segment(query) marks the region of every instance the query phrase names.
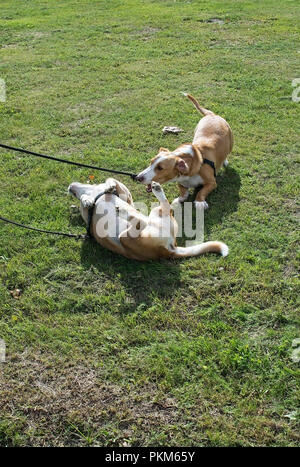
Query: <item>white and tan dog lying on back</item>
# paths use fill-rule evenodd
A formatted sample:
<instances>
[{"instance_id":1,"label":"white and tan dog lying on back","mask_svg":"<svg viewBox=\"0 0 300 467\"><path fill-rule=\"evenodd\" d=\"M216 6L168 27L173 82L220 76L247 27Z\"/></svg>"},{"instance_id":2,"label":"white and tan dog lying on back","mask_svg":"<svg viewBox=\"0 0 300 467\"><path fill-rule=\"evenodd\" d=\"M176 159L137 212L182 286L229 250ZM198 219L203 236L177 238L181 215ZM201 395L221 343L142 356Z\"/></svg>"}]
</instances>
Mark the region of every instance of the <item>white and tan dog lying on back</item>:
<instances>
[{"instance_id":1,"label":"white and tan dog lying on back","mask_svg":"<svg viewBox=\"0 0 300 467\"><path fill-rule=\"evenodd\" d=\"M223 242L211 241L189 247L176 247L176 237L178 229L177 223L172 214L170 205L159 183L151 182L152 191L159 202L159 206L152 209L149 216L145 216L134 208L132 197L126 186L114 179L110 178L105 183L98 185L72 183L69 187L69 192L80 200L80 208L81 214L86 223L88 222L88 213L89 207L94 205L95 198L105 190L115 188L117 194L107 193L99 197L95 204L90 226L90 230L96 241L106 248L128 258L143 261L164 258L180 258L199 255L203 253L212 252L218 253L225 257L228 253L228 247ZM108 227L108 223L117 228L111 230Z\"/></svg>"},{"instance_id":2,"label":"white and tan dog lying on back","mask_svg":"<svg viewBox=\"0 0 300 467\"><path fill-rule=\"evenodd\" d=\"M162 184L168 182L177 182L179 187L180 197L173 201L173 203L186 201L189 195L189 188L194 188L200 185L203 185L197 194L195 201L195 207L205 209L209 206L205 200L208 194L217 187L215 176L218 171L223 165L227 166L228 162L226 158L232 149L233 143L233 137L231 129L226 120L210 111L201 107L194 97L188 94L184 93L193 103L197 110L201 112L204 116L199 122L195 130L194 138L192 144L183 144L173 151L161 147L158 155L152 159L149 167L138 174L137 180L143 184L147 185L147 191L151 191L151 182L155 181Z\"/></svg>"}]
</instances>

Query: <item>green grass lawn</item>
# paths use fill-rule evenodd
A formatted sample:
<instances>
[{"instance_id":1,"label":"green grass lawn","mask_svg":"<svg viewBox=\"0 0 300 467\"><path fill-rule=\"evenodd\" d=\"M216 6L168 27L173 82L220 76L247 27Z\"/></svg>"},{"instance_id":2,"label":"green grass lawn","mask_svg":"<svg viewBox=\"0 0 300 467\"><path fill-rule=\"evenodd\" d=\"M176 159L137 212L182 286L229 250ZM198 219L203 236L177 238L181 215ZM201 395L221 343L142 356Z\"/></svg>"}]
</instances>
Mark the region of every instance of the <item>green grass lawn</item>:
<instances>
[{"instance_id":1,"label":"green grass lawn","mask_svg":"<svg viewBox=\"0 0 300 467\"><path fill-rule=\"evenodd\" d=\"M95 0L58 2L54 0L17 2L1 0L0 78L5 80L7 100L0 104L0 142L91 164L136 172L143 169L161 145L173 149L181 143L191 141L199 115L180 91L190 91L204 106L224 116L233 128L235 143L228 170L218 175L218 189L207 198L211 208L205 213L205 240L223 240L231 249L227 259L211 255L179 261L138 263L113 254L96 244L38 234L0 223L0 338L6 342L7 362L0 364L0 445L201 446L299 446L297 380L299 369L291 357L293 340L299 337L296 245L297 241L297 152L299 148L299 103L292 102L292 80L299 77L299 1L247 1ZM91 174L101 183L107 175L0 150L1 183L0 215L37 227L82 233L84 226L74 201L65 190L72 181L86 182ZM151 203L155 199L143 187L120 175L137 200ZM186 131L182 134L162 136L164 125L178 125ZM170 200L177 196L177 186L165 185ZM20 288L21 295L15 299L10 292Z\"/></svg>"}]
</instances>

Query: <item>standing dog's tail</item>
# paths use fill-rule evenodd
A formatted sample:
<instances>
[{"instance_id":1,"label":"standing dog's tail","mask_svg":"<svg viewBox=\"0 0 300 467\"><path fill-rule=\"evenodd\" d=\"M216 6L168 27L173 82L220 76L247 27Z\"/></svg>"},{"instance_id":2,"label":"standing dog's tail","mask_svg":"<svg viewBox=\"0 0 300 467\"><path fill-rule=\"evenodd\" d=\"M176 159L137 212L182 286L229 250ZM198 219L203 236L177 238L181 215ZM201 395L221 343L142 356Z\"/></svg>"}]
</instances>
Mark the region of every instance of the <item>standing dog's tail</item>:
<instances>
[{"instance_id":1,"label":"standing dog's tail","mask_svg":"<svg viewBox=\"0 0 300 467\"><path fill-rule=\"evenodd\" d=\"M222 242L216 241L209 241L201 244L195 245L188 247L176 247L173 254L173 258L180 258L192 256L197 256L204 253L211 252L218 253L223 256L227 256L229 251L228 246Z\"/></svg>"},{"instance_id":2,"label":"standing dog's tail","mask_svg":"<svg viewBox=\"0 0 300 467\"><path fill-rule=\"evenodd\" d=\"M188 97L192 102L198 111L204 115L213 115L215 114L211 111L204 108L200 106L197 100L191 95L187 93L183 92L182 94L186 97Z\"/></svg>"}]
</instances>

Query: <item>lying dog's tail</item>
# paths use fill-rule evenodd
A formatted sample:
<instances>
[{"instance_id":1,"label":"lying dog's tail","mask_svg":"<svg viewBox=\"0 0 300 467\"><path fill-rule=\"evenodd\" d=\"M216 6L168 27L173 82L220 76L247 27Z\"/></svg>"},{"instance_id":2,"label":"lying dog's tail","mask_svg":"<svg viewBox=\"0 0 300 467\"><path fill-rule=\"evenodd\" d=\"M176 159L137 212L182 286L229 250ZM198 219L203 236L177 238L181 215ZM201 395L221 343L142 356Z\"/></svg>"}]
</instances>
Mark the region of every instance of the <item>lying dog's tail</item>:
<instances>
[{"instance_id":1,"label":"lying dog's tail","mask_svg":"<svg viewBox=\"0 0 300 467\"><path fill-rule=\"evenodd\" d=\"M225 257L228 255L229 250L227 245L222 242L216 241L209 241L204 243L187 247L176 247L173 254L175 258L180 258L192 256L197 256L201 254L211 252L218 253Z\"/></svg>"},{"instance_id":2,"label":"lying dog's tail","mask_svg":"<svg viewBox=\"0 0 300 467\"><path fill-rule=\"evenodd\" d=\"M211 111L204 108L200 106L197 100L191 95L187 93L183 92L182 94L186 97L188 97L192 102L198 111L204 115L213 115L215 114Z\"/></svg>"}]
</instances>

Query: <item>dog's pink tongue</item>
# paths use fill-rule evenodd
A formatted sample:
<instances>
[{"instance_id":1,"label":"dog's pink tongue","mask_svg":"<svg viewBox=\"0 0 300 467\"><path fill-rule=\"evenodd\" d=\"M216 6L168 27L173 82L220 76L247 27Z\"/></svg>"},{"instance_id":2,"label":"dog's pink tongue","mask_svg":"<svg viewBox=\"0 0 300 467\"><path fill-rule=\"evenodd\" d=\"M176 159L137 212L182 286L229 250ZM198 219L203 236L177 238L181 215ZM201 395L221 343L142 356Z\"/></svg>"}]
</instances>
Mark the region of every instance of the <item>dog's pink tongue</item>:
<instances>
[{"instance_id":1,"label":"dog's pink tongue","mask_svg":"<svg viewBox=\"0 0 300 467\"><path fill-rule=\"evenodd\" d=\"M151 184L148 184L146 190L149 194L152 190Z\"/></svg>"}]
</instances>

